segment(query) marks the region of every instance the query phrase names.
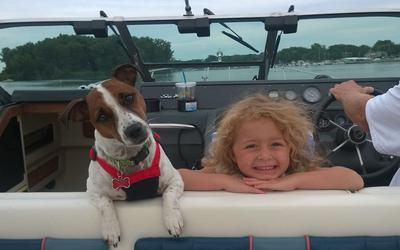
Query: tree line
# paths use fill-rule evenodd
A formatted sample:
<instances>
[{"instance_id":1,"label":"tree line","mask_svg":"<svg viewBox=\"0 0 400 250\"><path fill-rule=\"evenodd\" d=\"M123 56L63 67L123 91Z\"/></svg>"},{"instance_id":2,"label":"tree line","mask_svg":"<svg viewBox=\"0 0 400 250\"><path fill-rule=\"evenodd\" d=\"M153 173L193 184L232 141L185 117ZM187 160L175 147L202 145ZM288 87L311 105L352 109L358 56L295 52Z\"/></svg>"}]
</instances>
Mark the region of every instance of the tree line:
<instances>
[{"instance_id":1,"label":"tree line","mask_svg":"<svg viewBox=\"0 0 400 250\"><path fill-rule=\"evenodd\" d=\"M389 40L378 40L372 47L365 45L358 46L345 44L340 44L334 45L327 47L318 43L314 43L310 48L298 47L294 47L283 49L277 54L277 62L283 64L301 60L311 62L320 62L326 60L337 60L342 59L348 57L359 57L380 58L395 58L400 57L400 44L396 44Z\"/></svg>"},{"instance_id":2,"label":"tree line","mask_svg":"<svg viewBox=\"0 0 400 250\"><path fill-rule=\"evenodd\" d=\"M129 59L123 48L120 46L118 38L115 36L100 39L86 36L60 35L58 37L45 39L36 43L27 43L12 49L8 48L3 48L1 52L1 60L5 63L5 67L0 74L0 80L10 79L15 80L65 79L102 79L109 78L114 67L119 64L125 63L129 63ZM135 43L139 48L141 56L146 62L167 62L173 60L173 54L170 43L161 39L155 39L147 37L143 37L139 38L133 37Z\"/></svg>"},{"instance_id":3,"label":"tree line","mask_svg":"<svg viewBox=\"0 0 400 250\"><path fill-rule=\"evenodd\" d=\"M379 40L371 47L366 45L356 46L357 45L341 44L333 45L328 47L317 43L312 44L310 48L300 47L292 47L283 49L278 52L276 58L276 63L285 64L298 61L319 62L326 60L336 60L348 57L360 57L383 58L393 58L400 57L400 44L396 44L389 40ZM222 61L228 62L239 61L247 61L262 60L263 56L263 52L259 54L240 55L222 56ZM217 55L209 55L204 61L210 62L217 61Z\"/></svg>"},{"instance_id":4,"label":"tree line","mask_svg":"<svg viewBox=\"0 0 400 250\"><path fill-rule=\"evenodd\" d=\"M128 57L119 43L119 39L115 36L100 39L86 36L60 35L58 37L45 39L36 43L29 43L13 48L3 48L0 55L5 67L0 74L0 80L10 79L15 80L66 79L107 79L116 65L129 62ZM372 47L365 45L358 46L346 44L338 44L327 47L315 42L310 48L300 47L291 47L280 50L277 55L276 63L285 64L301 60L311 62L318 62L326 60L336 60L348 57L377 57L381 58L400 57L400 44L396 44L389 40L379 40ZM155 39L148 37L132 38L139 49L140 55L145 62L176 62L170 42L160 39ZM263 60L263 53L257 54L222 56L222 61L231 62ZM194 59L189 62L213 62L218 61L217 55L210 55L204 59Z\"/></svg>"}]
</instances>

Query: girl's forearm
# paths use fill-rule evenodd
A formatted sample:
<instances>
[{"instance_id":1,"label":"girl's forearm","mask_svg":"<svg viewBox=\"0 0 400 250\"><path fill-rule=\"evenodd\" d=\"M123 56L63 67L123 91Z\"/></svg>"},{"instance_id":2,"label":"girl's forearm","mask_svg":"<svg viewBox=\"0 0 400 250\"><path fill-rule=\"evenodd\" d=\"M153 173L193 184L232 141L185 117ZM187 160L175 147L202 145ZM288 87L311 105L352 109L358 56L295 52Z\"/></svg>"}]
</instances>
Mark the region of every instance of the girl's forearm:
<instances>
[{"instance_id":1,"label":"girl's forearm","mask_svg":"<svg viewBox=\"0 0 400 250\"><path fill-rule=\"evenodd\" d=\"M336 166L329 168L323 168L312 171L292 174L291 177L294 182L297 189L333 189L348 190L355 191L363 188L364 184L363 180L359 174L352 170L348 168Z\"/></svg>"},{"instance_id":2,"label":"girl's forearm","mask_svg":"<svg viewBox=\"0 0 400 250\"><path fill-rule=\"evenodd\" d=\"M223 176L219 174L211 173L206 173L198 170L180 169L178 170L181 175L184 182L184 189L190 191L205 191L222 190L224 189L222 180Z\"/></svg>"}]
</instances>

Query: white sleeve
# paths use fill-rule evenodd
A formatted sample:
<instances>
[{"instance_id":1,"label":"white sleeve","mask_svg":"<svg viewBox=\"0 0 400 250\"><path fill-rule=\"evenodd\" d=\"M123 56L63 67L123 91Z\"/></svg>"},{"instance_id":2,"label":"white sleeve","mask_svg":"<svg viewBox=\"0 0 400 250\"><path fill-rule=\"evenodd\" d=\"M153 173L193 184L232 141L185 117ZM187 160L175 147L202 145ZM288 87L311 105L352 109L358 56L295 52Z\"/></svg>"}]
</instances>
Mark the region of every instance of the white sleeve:
<instances>
[{"instance_id":1,"label":"white sleeve","mask_svg":"<svg viewBox=\"0 0 400 250\"><path fill-rule=\"evenodd\" d=\"M373 144L376 150L381 153L400 156L400 88L400 84L388 90L385 94L383 94L375 97L369 100L366 105L366 116Z\"/></svg>"}]
</instances>

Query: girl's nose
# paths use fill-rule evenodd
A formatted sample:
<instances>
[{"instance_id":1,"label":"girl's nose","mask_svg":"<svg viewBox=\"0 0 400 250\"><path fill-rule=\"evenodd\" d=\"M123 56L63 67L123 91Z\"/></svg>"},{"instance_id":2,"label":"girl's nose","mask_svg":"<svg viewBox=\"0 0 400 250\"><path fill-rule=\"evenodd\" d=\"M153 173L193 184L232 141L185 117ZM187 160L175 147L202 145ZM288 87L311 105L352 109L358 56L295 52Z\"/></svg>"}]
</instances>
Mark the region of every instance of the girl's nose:
<instances>
[{"instance_id":1,"label":"girl's nose","mask_svg":"<svg viewBox=\"0 0 400 250\"><path fill-rule=\"evenodd\" d=\"M272 159L272 157L271 152L267 149L263 148L265 149L261 149L258 154L257 156L257 160L267 160Z\"/></svg>"}]
</instances>

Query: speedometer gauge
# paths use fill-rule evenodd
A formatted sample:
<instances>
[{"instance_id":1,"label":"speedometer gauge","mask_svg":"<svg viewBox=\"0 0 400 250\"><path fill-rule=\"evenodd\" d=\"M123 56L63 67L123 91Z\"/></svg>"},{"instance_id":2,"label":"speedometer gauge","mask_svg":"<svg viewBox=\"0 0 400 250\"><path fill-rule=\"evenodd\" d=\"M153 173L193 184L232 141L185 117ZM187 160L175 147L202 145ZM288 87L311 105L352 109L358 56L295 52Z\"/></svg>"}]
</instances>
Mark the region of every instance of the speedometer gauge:
<instances>
[{"instance_id":1,"label":"speedometer gauge","mask_svg":"<svg viewBox=\"0 0 400 250\"><path fill-rule=\"evenodd\" d=\"M316 87L307 87L303 92L303 99L308 102L311 103L315 103L321 100L322 95L321 94L320 90Z\"/></svg>"}]
</instances>

